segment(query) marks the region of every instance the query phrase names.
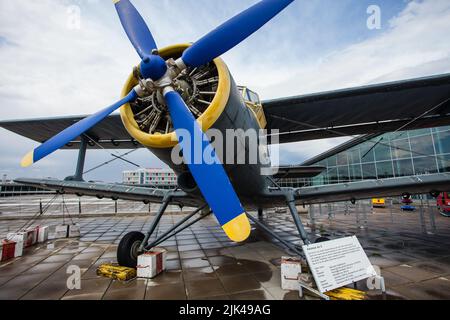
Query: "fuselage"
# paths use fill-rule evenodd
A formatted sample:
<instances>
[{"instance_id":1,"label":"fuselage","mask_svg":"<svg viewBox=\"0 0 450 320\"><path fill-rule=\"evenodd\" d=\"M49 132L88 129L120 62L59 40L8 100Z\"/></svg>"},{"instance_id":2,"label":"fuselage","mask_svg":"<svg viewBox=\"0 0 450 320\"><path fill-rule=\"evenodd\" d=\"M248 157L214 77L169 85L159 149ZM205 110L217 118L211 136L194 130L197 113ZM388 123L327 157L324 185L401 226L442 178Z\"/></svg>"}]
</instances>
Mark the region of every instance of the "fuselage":
<instances>
[{"instance_id":1,"label":"fuselage","mask_svg":"<svg viewBox=\"0 0 450 320\"><path fill-rule=\"evenodd\" d=\"M270 181L265 173L264 169L271 166L267 146L258 136L256 140L256 146L247 140L254 137L252 133L258 133L261 128L259 123L255 114L245 102L240 91L231 79L230 95L225 108L218 119L207 132L207 134L215 131L214 136L219 131L224 138L223 149L223 153L220 158L233 186L239 197L245 206L256 207L265 207L268 205L262 200L267 193L268 188ZM186 165L182 164L181 165L175 164L172 160L172 149L149 148L149 150L170 167L177 174L180 188L185 191L195 196L201 197L199 190L195 187L190 186L189 183L194 183L190 177L190 173ZM235 139L233 143L228 143L234 146L233 159L226 159L231 152L227 146L226 139ZM257 161L250 161L251 156L255 154L255 150L258 151ZM244 163L239 163L239 158L244 159ZM211 187L214 187L214 181L211 181ZM260 157L265 154L266 158ZM231 137L232 132L236 133Z\"/></svg>"}]
</instances>

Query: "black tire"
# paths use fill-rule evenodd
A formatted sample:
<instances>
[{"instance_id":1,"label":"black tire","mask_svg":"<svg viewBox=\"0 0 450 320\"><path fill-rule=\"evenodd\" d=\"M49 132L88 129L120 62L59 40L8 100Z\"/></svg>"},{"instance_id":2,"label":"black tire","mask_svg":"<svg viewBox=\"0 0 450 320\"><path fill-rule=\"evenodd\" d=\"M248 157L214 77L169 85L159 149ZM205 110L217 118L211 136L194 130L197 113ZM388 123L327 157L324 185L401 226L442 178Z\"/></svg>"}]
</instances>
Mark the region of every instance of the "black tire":
<instances>
[{"instance_id":1,"label":"black tire","mask_svg":"<svg viewBox=\"0 0 450 320\"><path fill-rule=\"evenodd\" d=\"M137 231L133 231L126 234L121 240L118 246L117 253L117 260L120 266L135 268L137 264L137 259L138 253L137 249L144 239L145 237L143 233Z\"/></svg>"},{"instance_id":2,"label":"black tire","mask_svg":"<svg viewBox=\"0 0 450 320\"><path fill-rule=\"evenodd\" d=\"M330 239L326 237L320 237L316 239L315 242L315 243L326 242L324 241L329 241Z\"/></svg>"}]
</instances>

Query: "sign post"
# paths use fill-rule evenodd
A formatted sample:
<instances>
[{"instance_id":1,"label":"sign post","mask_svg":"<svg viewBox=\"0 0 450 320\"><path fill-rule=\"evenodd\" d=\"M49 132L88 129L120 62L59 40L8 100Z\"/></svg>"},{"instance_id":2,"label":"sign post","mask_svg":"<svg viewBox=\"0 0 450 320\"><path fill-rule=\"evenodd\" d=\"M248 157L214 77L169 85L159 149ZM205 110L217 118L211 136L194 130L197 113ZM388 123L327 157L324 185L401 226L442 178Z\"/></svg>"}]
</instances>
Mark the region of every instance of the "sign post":
<instances>
[{"instance_id":1,"label":"sign post","mask_svg":"<svg viewBox=\"0 0 450 320\"><path fill-rule=\"evenodd\" d=\"M323 293L370 277L377 276L376 272L355 235L353 236L302 246L307 260L315 281L320 292Z\"/></svg>"}]
</instances>

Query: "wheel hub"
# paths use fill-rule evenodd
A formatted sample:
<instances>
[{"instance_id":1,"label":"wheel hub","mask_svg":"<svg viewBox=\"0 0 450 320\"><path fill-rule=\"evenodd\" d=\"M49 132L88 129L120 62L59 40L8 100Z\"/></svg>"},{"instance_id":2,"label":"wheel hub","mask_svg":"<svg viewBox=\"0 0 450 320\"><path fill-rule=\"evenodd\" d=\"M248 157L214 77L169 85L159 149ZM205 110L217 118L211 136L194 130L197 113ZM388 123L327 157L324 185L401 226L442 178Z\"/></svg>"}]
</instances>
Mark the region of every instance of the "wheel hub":
<instances>
[{"instance_id":1,"label":"wheel hub","mask_svg":"<svg viewBox=\"0 0 450 320\"><path fill-rule=\"evenodd\" d=\"M139 248L142 242L140 241L135 241L132 246L130 250L130 253L133 258L137 259L137 258L139 254L140 253Z\"/></svg>"}]
</instances>

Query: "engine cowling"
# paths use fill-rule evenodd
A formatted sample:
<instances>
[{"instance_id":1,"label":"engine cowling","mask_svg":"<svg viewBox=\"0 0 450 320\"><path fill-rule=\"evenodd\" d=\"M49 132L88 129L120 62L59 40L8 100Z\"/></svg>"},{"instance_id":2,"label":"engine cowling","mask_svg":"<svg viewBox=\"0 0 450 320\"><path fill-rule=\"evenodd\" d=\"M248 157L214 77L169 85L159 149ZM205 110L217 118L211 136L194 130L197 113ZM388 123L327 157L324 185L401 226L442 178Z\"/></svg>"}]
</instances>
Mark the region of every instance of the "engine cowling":
<instances>
[{"instance_id":1,"label":"engine cowling","mask_svg":"<svg viewBox=\"0 0 450 320\"><path fill-rule=\"evenodd\" d=\"M216 58L213 62L199 68L189 69L181 77L175 89L179 92L202 128L207 134L209 129L219 129L224 135L226 129L239 129L246 130L252 128L259 128L259 123L253 111L247 107L227 67L221 58ZM122 121L129 134L174 170L178 177L179 187L187 193L198 193L198 189L186 165L182 163L177 165L172 160L172 153L180 153L177 147L178 139L170 124L170 116L161 98L156 92L144 99L139 99L137 103L123 105L120 110ZM252 179L248 175L251 171L258 172L259 164L254 165L257 169L249 170L250 166L246 166L244 171L235 171L235 165L222 162L236 189ZM160 49L159 54L165 59L177 59L190 44L180 44ZM139 76L134 72L129 77L124 87L122 96L139 83ZM150 112L161 112L161 119L156 118ZM237 190L241 192L250 192L251 187L247 187L243 190ZM149 125L154 119L158 124L153 126ZM263 183L253 183L255 187ZM225 147L222 154L226 153Z\"/></svg>"},{"instance_id":2,"label":"engine cowling","mask_svg":"<svg viewBox=\"0 0 450 320\"><path fill-rule=\"evenodd\" d=\"M172 149L177 145L178 140L171 124L170 115L159 92L155 92L148 97L138 100L134 103L122 106L120 112L122 121L126 129L132 137L146 147L175 171L179 178L180 188L190 193L198 191L194 181L190 177L190 173L185 165L174 165L171 159ZM188 69L178 77L175 88L181 95L202 128L204 132L213 127L227 107L229 100L232 83L231 75L222 59L218 58L209 64L200 68ZM190 44L179 44L160 49L159 54L165 59L177 59ZM122 95L124 95L140 82L139 75L135 70L128 78L123 88Z\"/></svg>"}]
</instances>

